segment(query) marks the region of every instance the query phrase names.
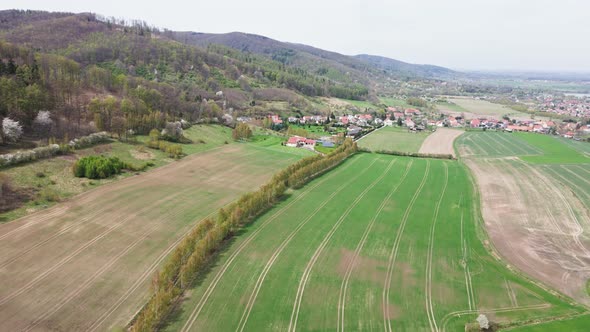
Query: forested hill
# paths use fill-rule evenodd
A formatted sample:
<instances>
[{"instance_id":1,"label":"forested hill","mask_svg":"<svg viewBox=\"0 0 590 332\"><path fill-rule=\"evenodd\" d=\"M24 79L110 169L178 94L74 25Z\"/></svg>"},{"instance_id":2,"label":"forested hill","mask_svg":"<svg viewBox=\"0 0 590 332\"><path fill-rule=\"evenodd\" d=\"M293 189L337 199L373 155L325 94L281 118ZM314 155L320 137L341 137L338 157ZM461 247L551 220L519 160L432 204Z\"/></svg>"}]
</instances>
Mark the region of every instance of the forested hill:
<instances>
[{"instance_id":1,"label":"forested hill","mask_svg":"<svg viewBox=\"0 0 590 332\"><path fill-rule=\"evenodd\" d=\"M273 110L272 102L280 101L288 104L291 109L306 112L314 112L313 97L324 96L363 100L375 95L376 82L387 79L381 68L354 58L296 44L298 56L292 57L288 48L264 54L257 51L266 38L252 35L242 43L250 50L209 43L206 47L197 45L193 38L182 38L193 35L158 30L141 21L126 22L102 17L88 13L78 14L9 10L0 12L0 122L5 116L18 121L29 136L40 135L40 131L34 129L36 118L42 110L50 110L54 125L48 135L57 137L74 136L97 130L146 132L153 128L160 128L169 120L183 118L188 120L215 119L233 110L233 115L245 112L251 115L263 115ZM310 61L319 58L327 61ZM0 133L3 142L7 138Z\"/></svg>"},{"instance_id":2,"label":"forested hill","mask_svg":"<svg viewBox=\"0 0 590 332\"><path fill-rule=\"evenodd\" d=\"M191 32L174 32L169 35L174 39L184 43L205 47L211 44L224 45L241 51L264 55L270 58L287 64L299 66L315 72L322 73L334 69L353 76L361 81L382 75L384 70L389 75L395 77L438 78L450 78L461 74L443 67L428 65L416 65L380 56L364 55L349 56L316 48L311 46L286 42L282 42L263 36L238 32L218 34Z\"/></svg>"}]
</instances>

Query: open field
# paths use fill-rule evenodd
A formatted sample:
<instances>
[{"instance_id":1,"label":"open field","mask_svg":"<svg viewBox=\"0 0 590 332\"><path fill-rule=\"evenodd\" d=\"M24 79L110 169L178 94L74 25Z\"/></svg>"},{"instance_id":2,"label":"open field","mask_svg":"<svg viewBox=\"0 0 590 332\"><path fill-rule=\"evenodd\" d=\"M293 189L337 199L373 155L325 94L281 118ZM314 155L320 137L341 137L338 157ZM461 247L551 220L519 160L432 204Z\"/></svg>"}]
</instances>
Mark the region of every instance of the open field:
<instances>
[{"instance_id":1,"label":"open field","mask_svg":"<svg viewBox=\"0 0 590 332\"><path fill-rule=\"evenodd\" d=\"M530 163L541 164L561 164L584 163L590 163L590 157L579 152L574 148L567 145L564 140L546 135L525 133L514 133L514 135L543 152L541 156L525 156L520 158Z\"/></svg>"},{"instance_id":2,"label":"open field","mask_svg":"<svg viewBox=\"0 0 590 332\"><path fill-rule=\"evenodd\" d=\"M239 234L223 250L215 263L199 277L194 287L185 297L165 328L169 331L191 331L333 330L463 331L465 322L473 322L479 312L486 313L493 322L519 321L582 313L584 309L573 306L511 272L484 247L477 201L470 178L461 162L399 157L362 153L351 158L342 165L298 190Z\"/></svg>"},{"instance_id":3,"label":"open field","mask_svg":"<svg viewBox=\"0 0 590 332\"><path fill-rule=\"evenodd\" d=\"M469 132L457 141L458 149L477 180L482 200L482 211L486 227L494 246L507 261L534 278L585 304L590 305L590 297L586 291L587 280L590 276L590 212L587 208L590 201L590 167L589 160L554 137L523 133L509 134L485 132L475 133Z\"/></svg>"},{"instance_id":4,"label":"open field","mask_svg":"<svg viewBox=\"0 0 590 332\"><path fill-rule=\"evenodd\" d=\"M167 255L197 222L245 192L250 191L270 178L275 171L302 157L250 144L230 144L177 161L153 171L104 185L48 209L0 226L0 318L3 330L11 331L24 330L108 330L125 325L146 300L150 279Z\"/></svg>"},{"instance_id":5,"label":"open field","mask_svg":"<svg viewBox=\"0 0 590 332\"><path fill-rule=\"evenodd\" d=\"M475 99L467 97L450 97L446 99L452 104L439 103L437 106L441 111L454 115L460 115L462 114L468 119L484 117L500 119L507 114L512 119L526 120L532 118L529 114L516 111L506 106L489 102L484 100ZM536 118L542 118L544 117L536 116Z\"/></svg>"},{"instance_id":6,"label":"open field","mask_svg":"<svg viewBox=\"0 0 590 332\"><path fill-rule=\"evenodd\" d=\"M21 207L4 213L0 213L0 223L16 219L53 205L58 201L63 200L104 184L113 182L129 176L134 173L124 173L108 179L92 180L74 177L71 170L73 163L80 157L91 155L101 155L117 157L125 162L138 166L150 161L157 167L175 162L162 151L148 148L140 143L113 141L111 143L107 143L80 150L76 150L73 154L41 160L4 169L0 172L10 179L13 186L18 190L31 191L35 193L33 198ZM186 136L193 140L194 144L182 144L183 152L188 155L208 150L223 145L227 142L231 142L231 130L226 127L211 125L196 125L184 131ZM138 142L146 141L148 136L138 136Z\"/></svg>"},{"instance_id":7,"label":"open field","mask_svg":"<svg viewBox=\"0 0 590 332\"><path fill-rule=\"evenodd\" d=\"M454 140L464 133L463 131L453 129L445 128L438 128L436 131L427 137L421 146L419 150L420 153L431 154L450 154L455 156L454 145Z\"/></svg>"},{"instance_id":8,"label":"open field","mask_svg":"<svg viewBox=\"0 0 590 332\"><path fill-rule=\"evenodd\" d=\"M590 315L582 315L574 318L554 321L548 323L544 323L519 327L513 329L509 329L506 331L523 332L541 332L556 331L579 332L587 332L590 325Z\"/></svg>"},{"instance_id":9,"label":"open field","mask_svg":"<svg viewBox=\"0 0 590 332\"><path fill-rule=\"evenodd\" d=\"M468 157L502 157L517 156L538 155L542 154L542 150L534 146L529 144L518 136L505 132L497 132L493 131L479 132L468 131L457 139L457 145L461 156Z\"/></svg>"},{"instance_id":10,"label":"open field","mask_svg":"<svg viewBox=\"0 0 590 332\"><path fill-rule=\"evenodd\" d=\"M430 134L430 132L414 132L410 131L406 128L394 127L382 127L384 128L374 131L357 142L360 148L368 149L372 151L377 151L381 150L407 152L418 152L424 141Z\"/></svg>"}]
</instances>

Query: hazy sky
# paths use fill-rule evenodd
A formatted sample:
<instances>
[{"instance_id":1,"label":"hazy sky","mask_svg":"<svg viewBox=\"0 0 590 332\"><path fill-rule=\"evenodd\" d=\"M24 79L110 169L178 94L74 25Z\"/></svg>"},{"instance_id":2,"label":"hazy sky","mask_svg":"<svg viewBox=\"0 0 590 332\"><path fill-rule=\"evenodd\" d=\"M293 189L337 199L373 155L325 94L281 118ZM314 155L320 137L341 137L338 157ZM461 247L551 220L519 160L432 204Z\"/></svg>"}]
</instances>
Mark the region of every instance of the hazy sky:
<instances>
[{"instance_id":1,"label":"hazy sky","mask_svg":"<svg viewBox=\"0 0 590 332\"><path fill-rule=\"evenodd\" d=\"M0 9L17 8L77 12L90 12L119 18L140 19L162 28L219 33L237 31L259 34L283 41L302 43L346 54L366 53L385 56L409 62L434 64L457 69L572 71L590 71L590 0L344 0L332 1L310 0L281 1L277 0L142 1L112 0L87 1L44 0L3 0Z\"/></svg>"}]
</instances>

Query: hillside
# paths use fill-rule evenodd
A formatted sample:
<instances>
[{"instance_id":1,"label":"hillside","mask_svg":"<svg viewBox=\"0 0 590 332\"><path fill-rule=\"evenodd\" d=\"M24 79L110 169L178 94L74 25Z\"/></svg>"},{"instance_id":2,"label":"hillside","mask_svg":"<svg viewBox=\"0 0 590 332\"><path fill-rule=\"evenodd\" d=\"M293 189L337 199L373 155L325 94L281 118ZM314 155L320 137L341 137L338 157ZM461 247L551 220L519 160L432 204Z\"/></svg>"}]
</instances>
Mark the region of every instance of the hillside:
<instances>
[{"instance_id":1,"label":"hillside","mask_svg":"<svg viewBox=\"0 0 590 332\"><path fill-rule=\"evenodd\" d=\"M345 75L347 74L360 81L370 81L371 79L382 78L389 76L397 77L406 76L420 78L427 78L450 77L460 74L447 68L431 65L416 65L384 57L364 54L353 56L349 56L301 44L282 42L263 36L238 32L222 34L200 33L194 32L174 32L171 37L183 43L205 47L211 44L220 44L245 52L261 54L286 64L293 64L319 72L334 69Z\"/></svg>"},{"instance_id":2,"label":"hillside","mask_svg":"<svg viewBox=\"0 0 590 332\"><path fill-rule=\"evenodd\" d=\"M292 114L319 114L327 109L317 97L332 97L350 100L367 100L378 102L377 94L401 91L410 77L427 85L429 77L452 72L440 67L411 65L384 58L380 63L361 57L348 56L304 45L280 42L266 37L242 33L210 34L161 30L141 21L130 22L88 13L53 13L40 11L0 10L0 120L7 116L23 126L25 136L35 140L75 137L100 129L120 133L132 130L137 133L145 133L153 128L162 128L166 122L182 118L191 121L218 121L225 114L261 117L269 113ZM35 131L35 120L41 110L50 110L51 128ZM384 63L402 64L384 71ZM0 132L0 142L6 141L3 136Z\"/></svg>"}]
</instances>

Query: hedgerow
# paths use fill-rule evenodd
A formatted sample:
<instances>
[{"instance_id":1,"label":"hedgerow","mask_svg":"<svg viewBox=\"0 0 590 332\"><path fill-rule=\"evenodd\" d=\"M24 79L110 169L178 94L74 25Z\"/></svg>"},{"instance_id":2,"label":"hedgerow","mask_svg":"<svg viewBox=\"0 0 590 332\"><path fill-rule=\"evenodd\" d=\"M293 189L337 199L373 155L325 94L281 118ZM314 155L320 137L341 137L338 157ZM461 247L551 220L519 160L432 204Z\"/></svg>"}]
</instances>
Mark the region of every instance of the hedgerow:
<instances>
[{"instance_id":1,"label":"hedgerow","mask_svg":"<svg viewBox=\"0 0 590 332\"><path fill-rule=\"evenodd\" d=\"M173 305L193 282L203 268L221 247L226 239L230 238L238 229L252 222L260 215L273 207L289 187L298 188L314 178L332 168L357 151L356 143L349 139L327 156L317 155L303 159L276 174L271 180L257 191L245 194L237 201L219 210L215 218L208 218L197 225L182 241L176 248L164 266L155 273L151 288L151 298L134 319L131 327L132 331L152 331L161 325L171 310Z\"/></svg>"}]
</instances>

